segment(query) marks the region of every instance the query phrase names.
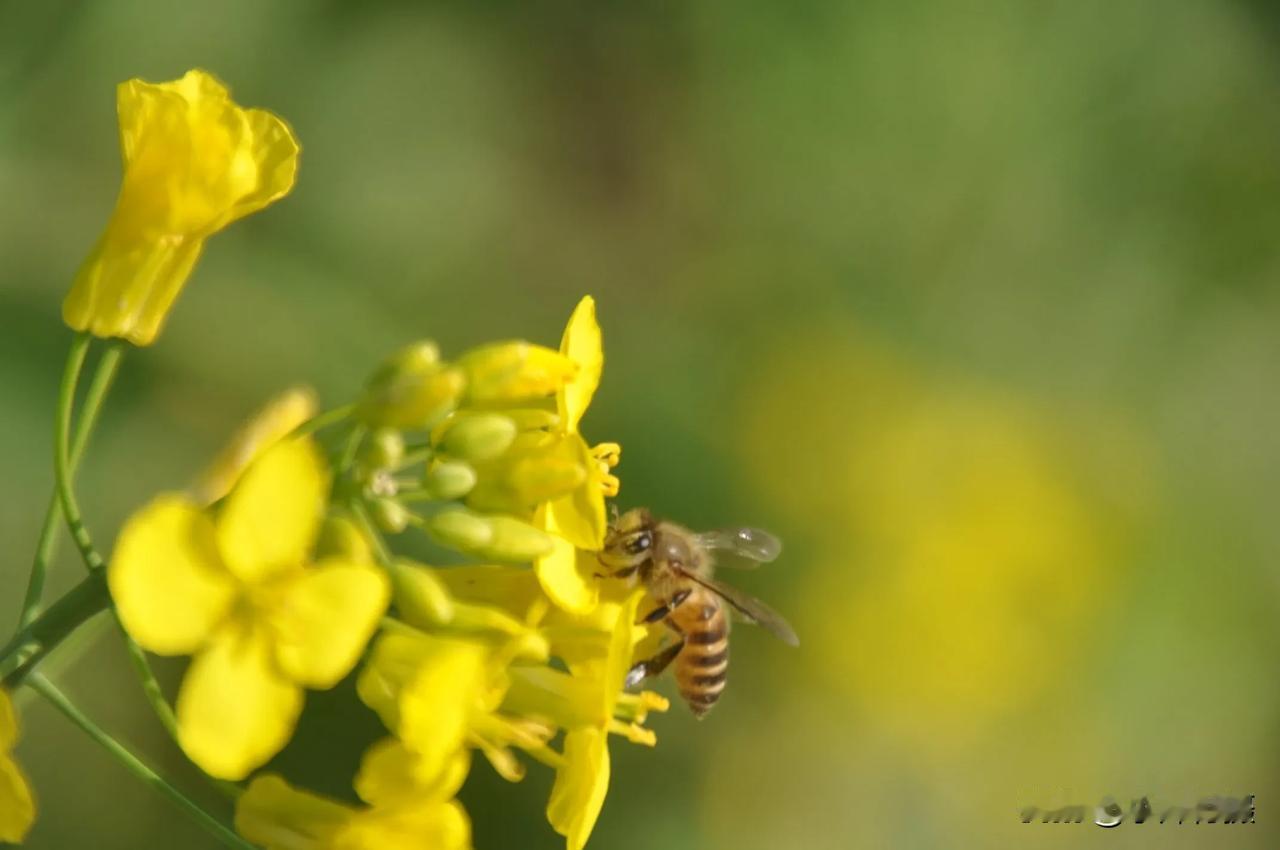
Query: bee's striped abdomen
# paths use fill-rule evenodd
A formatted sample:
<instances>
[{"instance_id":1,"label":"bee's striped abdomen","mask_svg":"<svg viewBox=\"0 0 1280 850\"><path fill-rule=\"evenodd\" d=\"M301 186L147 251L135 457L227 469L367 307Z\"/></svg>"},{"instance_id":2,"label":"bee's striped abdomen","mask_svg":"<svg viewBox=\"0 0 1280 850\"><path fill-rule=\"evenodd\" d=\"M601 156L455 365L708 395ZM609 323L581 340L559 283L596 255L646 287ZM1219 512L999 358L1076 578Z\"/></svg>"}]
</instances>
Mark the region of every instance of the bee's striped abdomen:
<instances>
[{"instance_id":1,"label":"bee's striped abdomen","mask_svg":"<svg viewBox=\"0 0 1280 850\"><path fill-rule=\"evenodd\" d=\"M729 621L718 598L706 591L698 589L673 611L671 617L684 636L684 646L676 660L676 679L681 694L694 714L699 717L705 715L718 700L725 687L727 674Z\"/></svg>"}]
</instances>

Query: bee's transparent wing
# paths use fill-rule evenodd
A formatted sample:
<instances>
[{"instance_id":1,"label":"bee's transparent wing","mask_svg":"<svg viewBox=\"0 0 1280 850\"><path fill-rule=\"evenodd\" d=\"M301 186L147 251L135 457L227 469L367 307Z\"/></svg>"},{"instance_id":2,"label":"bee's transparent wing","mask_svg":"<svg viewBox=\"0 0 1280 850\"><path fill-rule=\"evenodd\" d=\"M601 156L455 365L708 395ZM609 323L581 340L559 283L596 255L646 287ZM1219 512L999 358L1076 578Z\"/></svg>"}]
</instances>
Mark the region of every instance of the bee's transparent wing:
<instances>
[{"instance_id":1,"label":"bee's transparent wing","mask_svg":"<svg viewBox=\"0 0 1280 850\"><path fill-rule=\"evenodd\" d=\"M726 562L725 566L734 566L744 568L754 568L763 563L773 562L779 555L783 545L775 535L761 529L749 527L736 527L700 533L696 535L697 541L705 548L738 556L737 560Z\"/></svg>"},{"instance_id":2,"label":"bee's transparent wing","mask_svg":"<svg viewBox=\"0 0 1280 850\"><path fill-rule=\"evenodd\" d=\"M747 621L761 626L789 645L799 646L799 638L784 617L759 600L731 586L717 580L685 572L684 575L715 593L727 602Z\"/></svg>"}]
</instances>

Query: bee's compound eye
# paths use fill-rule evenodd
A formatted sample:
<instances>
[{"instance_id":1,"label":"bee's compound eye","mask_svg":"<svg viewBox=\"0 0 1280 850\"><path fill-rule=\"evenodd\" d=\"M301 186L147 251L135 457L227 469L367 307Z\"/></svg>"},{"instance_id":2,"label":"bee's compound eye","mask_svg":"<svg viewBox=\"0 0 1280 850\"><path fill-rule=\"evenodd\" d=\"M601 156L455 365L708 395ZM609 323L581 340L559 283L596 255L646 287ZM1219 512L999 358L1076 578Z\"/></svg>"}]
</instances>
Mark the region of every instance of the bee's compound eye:
<instances>
[{"instance_id":1,"label":"bee's compound eye","mask_svg":"<svg viewBox=\"0 0 1280 850\"><path fill-rule=\"evenodd\" d=\"M651 533L647 532L642 532L634 537L626 543L625 549L628 554L636 555L646 551L651 548L653 541Z\"/></svg>"}]
</instances>

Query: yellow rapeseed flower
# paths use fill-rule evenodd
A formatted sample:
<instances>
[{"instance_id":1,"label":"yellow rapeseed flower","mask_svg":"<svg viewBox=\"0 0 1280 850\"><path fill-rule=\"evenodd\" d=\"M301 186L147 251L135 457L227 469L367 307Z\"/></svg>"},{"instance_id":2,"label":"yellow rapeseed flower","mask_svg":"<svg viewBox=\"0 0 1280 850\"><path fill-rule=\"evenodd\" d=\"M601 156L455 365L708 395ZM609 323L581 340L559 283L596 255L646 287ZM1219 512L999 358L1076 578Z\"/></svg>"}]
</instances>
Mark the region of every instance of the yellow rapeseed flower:
<instances>
[{"instance_id":1,"label":"yellow rapeseed flower","mask_svg":"<svg viewBox=\"0 0 1280 850\"><path fill-rule=\"evenodd\" d=\"M578 304L566 325L561 344L561 353L576 366L576 373L556 394L557 410L563 435L588 473L584 481L571 492L546 504L536 514L536 524L558 537L556 547L535 562L535 569L546 593L559 606L570 611L582 613L589 611L597 602L596 563L590 553L601 549L608 522L605 498L618 494L618 479L608 472L617 462L621 450L617 444L607 443L590 450L579 432L579 423L598 387L603 367L602 335L596 319L594 299L586 295Z\"/></svg>"},{"instance_id":2,"label":"yellow rapeseed flower","mask_svg":"<svg viewBox=\"0 0 1280 850\"><path fill-rule=\"evenodd\" d=\"M633 592L624 603L612 606L614 624L600 655L570 664L570 674L547 667L518 667L511 670L511 684L503 709L532 718L541 718L566 730L563 753L547 809L548 820L555 830L566 837L567 850L580 850L585 846L603 805L610 777L610 761L606 737L611 733L620 734L632 742L652 746L656 744L656 735L642 725L649 710L666 711L669 703L657 693L626 694L622 688L632 662L636 640L644 631L635 627L636 614L644 592Z\"/></svg>"},{"instance_id":3,"label":"yellow rapeseed flower","mask_svg":"<svg viewBox=\"0 0 1280 850\"><path fill-rule=\"evenodd\" d=\"M418 774L414 755L393 739L377 742L366 754L354 786L366 806L358 808L292 787L281 778L270 774L256 777L236 804L235 826L243 836L269 850L441 850L463 850L470 847L470 823L461 805L452 798L467 774L468 758L460 753L443 772L424 783Z\"/></svg>"},{"instance_id":4,"label":"yellow rapeseed flower","mask_svg":"<svg viewBox=\"0 0 1280 850\"><path fill-rule=\"evenodd\" d=\"M16 742L18 732L17 717L8 693L0 689L0 842L17 844L23 841L34 820L35 814L34 800L28 781L10 754Z\"/></svg>"},{"instance_id":5,"label":"yellow rapeseed flower","mask_svg":"<svg viewBox=\"0 0 1280 850\"><path fill-rule=\"evenodd\" d=\"M545 725L498 713L509 684L507 665L524 645L522 641L495 643L487 640L458 637L439 637L408 629L402 632L388 632L380 638L356 685L360 697L420 760L418 771L425 778L442 772L459 753L473 747L480 750L502 777L515 782L524 776L524 768L512 751L512 746L522 749L539 759L554 762L558 757L544 745L553 730Z\"/></svg>"},{"instance_id":6,"label":"yellow rapeseed flower","mask_svg":"<svg viewBox=\"0 0 1280 850\"><path fill-rule=\"evenodd\" d=\"M108 584L125 628L141 646L160 655L195 655L176 702L180 742L192 760L212 776L237 780L275 754L289 738L303 703L303 687L331 688L354 666L387 604L390 590L385 575L363 563L334 558L307 567L328 492L328 475L314 443L308 438L278 442L248 468L214 516L186 495L164 494L134 515L124 526L108 571Z\"/></svg>"},{"instance_id":7,"label":"yellow rapeseed flower","mask_svg":"<svg viewBox=\"0 0 1280 850\"><path fill-rule=\"evenodd\" d=\"M124 168L122 187L107 228L82 267L63 306L64 321L73 328L102 337L122 337L139 346L152 343L196 262L207 238L231 222L261 209L289 192L294 182L300 148L288 124L268 111L242 108L232 101L226 87L209 73L193 69L178 80L153 85L136 78L118 86L117 103Z\"/></svg>"}]
</instances>

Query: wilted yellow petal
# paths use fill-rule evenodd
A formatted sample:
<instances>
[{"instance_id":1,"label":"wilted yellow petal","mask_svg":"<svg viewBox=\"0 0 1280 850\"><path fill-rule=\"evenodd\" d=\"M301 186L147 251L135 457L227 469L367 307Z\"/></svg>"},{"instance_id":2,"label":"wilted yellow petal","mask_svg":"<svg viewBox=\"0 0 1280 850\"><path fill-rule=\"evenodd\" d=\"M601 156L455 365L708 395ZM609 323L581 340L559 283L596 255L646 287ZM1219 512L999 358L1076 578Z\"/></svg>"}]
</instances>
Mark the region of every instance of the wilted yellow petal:
<instances>
[{"instance_id":1,"label":"wilted yellow petal","mask_svg":"<svg viewBox=\"0 0 1280 850\"><path fill-rule=\"evenodd\" d=\"M215 542L213 522L183 495L162 495L131 517L123 527L107 570L108 584L124 629L144 648L161 655L191 654L205 643L214 627L225 617L236 592L234 580L222 564Z\"/></svg>"},{"instance_id":2,"label":"wilted yellow petal","mask_svg":"<svg viewBox=\"0 0 1280 850\"><path fill-rule=\"evenodd\" d=\"M211 644L196 656L183 681L177 703L178 741L194 762L213 777L231 780L241 779L280 750L290 738L303 704L303 690L283 677L275 665L270 641L264 629L227 628L218 633Z\"/></svg>"},{"instance_id":3,"label":"wilted yellow petal","mask_svg":"<svg viewBox=\"0 0 1280 850\"><path fill-rule=\"evenodd\" d=\"M356 813L353 808L312 793L295 789L276 774L256 776L242 795L237 798L235 810L235 828L246 839L269 850L302 850L328 848L334 836Z\"/></svg>"},{"instance_id":4,"label":"wilted yellow petal","mask_svg":"<svg viewBox=\"0 0 1280 850\"><path fill-rule=\"evenodd\" d=\"M557 406L564 428L571 433L576 433L580 419L588 407L600 381L603 365L603 356L601 332L596 319L594 298L585 295L581 300L572 314L563 334L560 351L578 366L577 372L557 396Z\"/></svg>"},{"instance_id":5,"label":"wilted yellow petal","mask_svg":"<svg viewBox=\"0 0 1280 850\"><path fill-rule=\"evenodd\" d=\"M198 502L207 505L217 501L227 495L245 470L257 456L315 415L317 408L316 394L308 387L295 387L272 399L241 428L222 452L204 472L193 489L193 495Z\"/></svg>"},{"instance_id":6,"label":"wilted yellow petal","mask_svg":"<svg viewBox=\"0 0 1280 850\"><path fill-rule=\"evenodd\" d=\"M71 327L101 336L123 337L141 346L152 342L199 256L205 239L227 224L276 200L293 186L299 146L285 122L268 112L243 109L231 101L225 87L209 74L196 69L175 82L152 84L134 79L120 85L116 96L125 173L116 206L104 233L82 267L63 306L64 319Z\"/></svg>"},{"instance_id":7,"label":"wilted yellow petal","mask_svg":"<svg viewBox=\"0 0 1280 850\"><path fill-rule=\"evenodd\" d=\"M278 443L258 458L245 472L227 500L217 520L217 538L219 549L229 569L245 582L261 581L284 570L304 564L316 537L329 484L328 473L317 447L309 437Z\"/></svg>"},{"instance_id":8,"label":"wilted yellow petal","mask_svg":"<svg viewBox=\"0 0 1280 850\"><path fill-rule=\"evenodd\" d=\"M290 582L278 611L274 612L271 621L276 633L276 659L282 672L296 683L312 688L328 689L334 685L354 667L387 606L390 593L389 582L383 572L366 566L331 562L321 564Z\"/></svg>"},{"instance_id":9,"label":"wilted yellow petal","mask_svg":"<svg viewBox=\"0 0 1280 850\"><path fill-rule=\"evenodd\" d=\"M587 727L571 731L566 735L564 747L565 766L558 770L547 808L547 817L555 831L566 837L566 850L583 850L597 820L607 793L610 775L610 761L607 744L607 733L602 729Z\"/></svg>"},{"instance_id":10,"label":"wilted yellow petal","mask_svg":"<svg viewBox=\"0 0 1280 850\"><path fill-rule=\"evenodd\" d=\"M560 527L557 521L558 516L544 507L539 513L544 527L553 536L554 544L551 552L535 560L535 571L545 593L558 606L570 612L585 613L596 604L598 597L598 582L593 573L598 569L590 555L582 556L574 545L560 536Z\"/></svg>"}]
</instances>

